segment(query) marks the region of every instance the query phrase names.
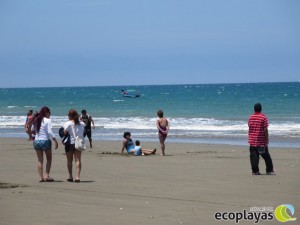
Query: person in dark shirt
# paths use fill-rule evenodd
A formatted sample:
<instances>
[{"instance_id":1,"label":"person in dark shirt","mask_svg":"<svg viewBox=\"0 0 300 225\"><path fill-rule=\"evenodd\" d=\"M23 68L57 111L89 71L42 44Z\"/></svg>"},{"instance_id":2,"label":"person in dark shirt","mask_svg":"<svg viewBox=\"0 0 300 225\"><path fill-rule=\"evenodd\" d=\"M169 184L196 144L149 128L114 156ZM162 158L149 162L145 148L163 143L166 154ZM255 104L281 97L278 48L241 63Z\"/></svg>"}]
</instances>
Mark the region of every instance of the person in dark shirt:
<instances>
[{"instance_id":1,"label":"person in dark shirt","mask_svg":"<svg viewBox=\"0 0 300 225\"><path fill-rule=\"evenodd\" d=\"M88 115L86 110L85 109L81 111L82 115L81 114L80 120L84 122L86 126L85 125L84 133L84 137L86 137L87 136L89 140L90 144L90 148L92 148L92 133L91 129L93 126L93 130L95 128L94 121L92 117L93 116Z\"/></svg>"}]
</instances>

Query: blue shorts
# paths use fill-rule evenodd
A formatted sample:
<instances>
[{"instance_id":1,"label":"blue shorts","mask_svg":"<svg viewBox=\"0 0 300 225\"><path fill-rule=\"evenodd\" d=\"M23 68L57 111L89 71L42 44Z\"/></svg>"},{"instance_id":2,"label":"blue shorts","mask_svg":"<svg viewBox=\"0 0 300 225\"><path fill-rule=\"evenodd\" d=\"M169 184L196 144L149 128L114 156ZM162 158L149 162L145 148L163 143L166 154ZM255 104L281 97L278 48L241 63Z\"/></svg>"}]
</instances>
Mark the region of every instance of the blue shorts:
<instances>
[{"instance_id":1,"label":"blue shorts","mask_svg":"<svg viewBox=\"0 0 300 225\"><path fill-rule=\"evenodd\" d=\"M51 140L34 140L33 145L34 149L37 150L43 150L41 151L51 150L52 146L52 144Z\"/></svg>"},{"instance_id":2,"label":"blue shorts","mask_svg":"<svg viewBox=\"0 0 300 225\"><path fill-rule=\"evenodd\" d=\"M136 147L133 145L131 146L127 149L126 148L128 154L129 152L130 154L130 150L131 151Z\"/></svg>"}]
</instances>

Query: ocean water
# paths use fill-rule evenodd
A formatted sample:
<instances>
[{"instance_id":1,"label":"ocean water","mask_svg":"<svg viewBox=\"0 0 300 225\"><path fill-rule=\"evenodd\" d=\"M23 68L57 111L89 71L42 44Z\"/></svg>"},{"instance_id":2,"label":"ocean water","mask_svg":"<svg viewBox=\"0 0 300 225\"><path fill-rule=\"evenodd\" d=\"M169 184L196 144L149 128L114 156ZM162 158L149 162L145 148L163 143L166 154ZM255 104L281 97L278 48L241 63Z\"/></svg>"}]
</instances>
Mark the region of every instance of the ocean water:
<instances>
[{"instance_id":1,"label":"ocean water","mask_svg":"<svg viewBox=\"0 0 300 225\"><path fill-rule=\"evenodd\" d=\"M27 110L32 109L37 112L43 106L48 106L51 110L52 121L55 132L67 121L67 114L69 109L73 108L80 112L85 108L95 121L96 128L93 132L93 139L98 140L121 140L124 131L131 131L133 138L143 141L153 141L157 142L156 113L158 109L162 109L169 120L171 128L167 142L180 142L247 145L248 117L253 111L253 105L258 102L262 103L263 111L269 119L270 146L300 147L300 82L291 83L261 83L178 85L144 86L79 87L41 88L18 88L0 89L0 137L26 137L23 126L25 122ZM123 89L134 89L140 91L141 97L137 98L125 98L119 93Z\"/></svg>"}]
</instances>

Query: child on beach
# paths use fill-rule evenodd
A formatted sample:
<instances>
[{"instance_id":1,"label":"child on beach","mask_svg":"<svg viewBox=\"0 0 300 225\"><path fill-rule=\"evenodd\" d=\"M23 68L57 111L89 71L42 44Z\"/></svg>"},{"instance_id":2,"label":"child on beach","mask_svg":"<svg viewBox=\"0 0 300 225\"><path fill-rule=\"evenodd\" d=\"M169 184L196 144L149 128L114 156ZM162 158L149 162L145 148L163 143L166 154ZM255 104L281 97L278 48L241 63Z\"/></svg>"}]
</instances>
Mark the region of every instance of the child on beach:
<instances>
[{"instance_id":1,"label":"child on beach","mask_svg":"<svg viewBox=\"0 0 300 225\"><path fill-rule=\"evenodd\" d=\"M144 154L145 155L155 154L156 150L156 149L151 150L147 149L143 149L140 145L140 141L137 140L135 144L134 144L132 139L131 138L131 133L129 132L124 132L123 138L124 138L122 143L123 143L121 151L121 155L122 153L123 155L125 148L128 154L133 154L136 156Z\"/></svg>"},{"instance_id":2,"label":"child on beach","mask_svg":"<svg viewBox=\"0 0 300 225\"><path fill-rule=\"evenodd\" d=\"M143 155L145 154L141 152L142 147L140 146L140 142L141 141L137 140L135 142L135 149L134 149L135 151L135 155Z\"/></svg>"},{"instance_id":3,"label":"child on beach","mask_svg":"<svg viewBox=\"0 0 300 225\"><path fill-rule=\"evenodd\" d=\"M162 110L158 110L157 113L158 118L156 124L157 126L159 139L161 147L163 157L164 155L165 157L165 141L167 137L169 129L169 124L167 119L165 117L164 119L164 114Z\"/></svg>"}]
</instances>

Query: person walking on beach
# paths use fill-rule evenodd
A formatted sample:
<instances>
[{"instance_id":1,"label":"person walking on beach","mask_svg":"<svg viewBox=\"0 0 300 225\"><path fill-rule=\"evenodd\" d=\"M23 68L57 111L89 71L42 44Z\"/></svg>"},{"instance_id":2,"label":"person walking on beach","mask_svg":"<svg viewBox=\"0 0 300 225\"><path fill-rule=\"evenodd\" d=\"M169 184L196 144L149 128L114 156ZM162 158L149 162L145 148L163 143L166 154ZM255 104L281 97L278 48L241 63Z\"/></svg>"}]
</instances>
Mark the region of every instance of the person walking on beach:
<instances>
[{"instance_id":1,"label":"person walking on beach","mask_svg":"<svg viewBox=\"0 0 300 225\"><path fill-rule=\"evenodd\" d=\"M82 152L78 150L75 149L75 140L77 136L83 139L84 134L85 124L81 121L79 119L79 115L76 110L72 109L70 109L68 115L69 121L67 121L64 125L64 132L65 136L69 135L69 139L68 143L65 143L65 149L67 160L67 166L69 174L69 178L66 180L69 182L73 182L73 176L72 172L73 164L73 158L75 158L76 170L76 176L75 181L76 183L80 183L80 176L82 165L81 160L81 156Z\"/></svg>"},{"instance_id":2,"label":"person walking on beach","mask_svg":"<svg viewBox=\"0 0 300 225\"><path fill-rule=\"evenodd\" d=\"M248 122L248 128L249 126L248 135L248 142L250 146L250 159L252 170L252 175L260 175L259 166L259 156L261 155L265 162L266 166L266 173L269 175L273 175L275 174L271 157L269 153L268 145L269 143L268 124L268 120L266 116L262 113L262 107L260 103L254 104L254 114L250 115Z\"/></svg>"},{"instance_id":3,"label":"person walking on beach","mask_svg":"<svg viewBox=\"0 0 300 225\"><path fill-rule=\"evenodd\" d=\"M85 137L87 136L89 140L90 146L91 149L92 147L92 134L91 127L92 125L94 130L95 128L94 121L92 117L93 116L88 115L86 110L84 108L81 112L82 114L80 118L80 120L84 122L85 123L84 136Z\"/></svg>"},{"instance_id":4,"label":"person walking on beach","mask_svg":"<svg viewBox=\"0 0 300 225\"><path fill-rule=\"evenodd\" d=\"M33 116L33 110L29 110L27 114L27 115L24 127L25 128L25 132L27 133L29 137L28 136L28 141L31 141L32 140L31 127L33 120L32 122Z\"/></svg>"},{"instance_id":5,"label":"person walking on beach","mask_svg":"<svg viewBox=\"0 0 300 225\"><path fill-rule=\"evenodd\" d=\"M157 113L158 118L156 124L157 126L159 139L161 147L163 157L164 155L165 157L165 141L167 137L169 129L169 124L167 119L165 117L164 119L164 114L162 110L158 110Z\"/></svg>"},{"instance_id":6,"label":"person walking on beach","mask_svg":"<svg viewBox=\"0 0 300 225\"><path fill-rule=\"evenodd\" d=\"M136 146L134 143L132 139L131 138L131 133L129 132L124 132L123 139L124 137L122 144L121 155L122 153L123 155L125 148L128 154L133 154L136 156L144 154L145 155L155 154L156 152L156 148L152 150L142 148L139 141L136 141Z\"/></svg>"},{"instance_id":7,"label":"person walking on beach","mask_svg":"<svg viewBox=\"0 0 300 225\"><path fill-rule=\"evenodd\" d=\"M51 113L49 108L47 107L42 107L39 113L35 114L35 116L33 119L33 123L32 128L36 133L35 139L33 143L33 146L36 151L37 156L38 160L38 165L37 165L40 178L39 182L50 182L55 181L49 176L51 167L52 159L52 144L51 139L54 141L56 150L58 147L58 143L52 131L52 128L50 116ZM45 151L45 153L47 162L46 165L46 173L44 177L43 175L43 155Z\"/></svg>"}]
</instances>

